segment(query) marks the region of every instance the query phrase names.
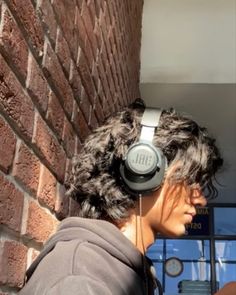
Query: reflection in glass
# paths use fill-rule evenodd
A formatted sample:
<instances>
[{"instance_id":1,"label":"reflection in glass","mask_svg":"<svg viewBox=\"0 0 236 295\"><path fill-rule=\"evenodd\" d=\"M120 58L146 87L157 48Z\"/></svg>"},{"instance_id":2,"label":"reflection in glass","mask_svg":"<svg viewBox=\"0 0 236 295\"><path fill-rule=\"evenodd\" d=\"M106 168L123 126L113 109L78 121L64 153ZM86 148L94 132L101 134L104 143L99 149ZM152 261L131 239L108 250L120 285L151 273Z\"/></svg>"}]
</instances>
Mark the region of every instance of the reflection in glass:
<instances>
[{"instance_id":1,"label":"reflection in glass","mask_svg":"<svg viewBox=\"0 0 236 295\"><path fill-rule=\"evenodd\" d=\"M161 240L163 239L158 239L148 250L147 255L153 262L156 270L157 276L163 286L166 295L174 295L178 294L178 285L180 281L185 280L204 280L210 281L210 244L208 240L195 240L173 239ZM175 277L171 277L166 274L163 267L166 260L172 256L176 257L182 260L184 267L183 272L179 276Z\"/></svg>"},{"instance_id":2,"label":"reflection in glass","mask_svg":"<svg viewBox=\"0 0 236 295\"><path fill-rule=\"evenodd\" d=\"M214 221L215 235L236 235L236 228L235 223L236 225L236 209L234 208L214 208Z\"/></svg>"},{"instance_id":3,"label":"reflection in glass","mask_svg":"<svg viewBox=\"0 0 236 295\"><path fill-rule=\"evenodd\" d=\"M235 281L236 279L236 253L235 248L236 250L236 241L231 241L221 240L215 242L216 262L216 271L217 281L219 281L220 288L221 287L226 283L230 281Z\"/></svg>"},{"instance_id":4,"label":"reflection in glass","mask_svg":"<svg viewBox=\"0 0 236 295\"><path fill-rule=\"evenodd\" d=\"M173 257L171 256L176 256L181 259L184 260L190 259L191 260L196 259L200 259L200 257L204 257L205 259L209 259L209 241L193 240L184 240L180 239L182 240L167 240L167 244L166 245L167 249L166 258Z\"/></svg>"}]
</instances>

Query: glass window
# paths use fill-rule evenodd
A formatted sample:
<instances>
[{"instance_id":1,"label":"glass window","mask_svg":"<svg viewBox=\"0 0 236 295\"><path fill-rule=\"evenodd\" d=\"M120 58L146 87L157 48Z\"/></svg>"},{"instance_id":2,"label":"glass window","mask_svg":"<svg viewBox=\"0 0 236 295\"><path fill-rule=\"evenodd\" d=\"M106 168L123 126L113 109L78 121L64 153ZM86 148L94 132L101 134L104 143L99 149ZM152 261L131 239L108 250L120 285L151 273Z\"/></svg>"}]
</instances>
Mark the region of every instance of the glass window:
<instances>
[{"instance_id":1,"label":"glass window","mask_svg":"<svg viewBox=\"0 0 236 295\"><path fill-rule=\"evenodd\" d=\"M147 253L148 257L154 261L161 260L163 259L163 249L164 241L163 239L160 239L156 240L154 244L149 248Z\"/></svg>"},{"instance_id":2,"label":"glass window","mask_svg":"<svg viewBox=\"0 0 236 295\"><path fill-rule=\"evenodd\" d=\"M176 256L181 259L184 260L196 260L201 259L199 258L203 256L206 258L204 259L209 259L209 241L193 240L184 240L180 239L182 240L167 240L166 247L167 251L166 254L166 258L173 257L171 256Z\"/></svg>"},{"instance_id":3,"label":"glass window","mask_svg":"<svg viewBox=\"0 0 236 295\"><path fill-rule=\"evenodd\" d=\"M163 293L166 295L174 295L178 294L179 290L179 283L184 280L196 281L200 280L205 281L210 281L210 245L209 240L201 240L167 239L165 240L159 239L148 249L147 256L153 261L159 281L161 282L165 292ZM179 275L175 277L169 276L165 271L164 267L166 259L174 256L178 258L182 261L183 265L183 272Z\"/></svg>"},{"instance_id":4,"label":"glass window","mask_svg":"<svg viewBox=\"0 0 236 295\"><path fill-rule=\"evenodd\" d=\"M181 275L177 277L170 277L166 275L165 276L165 294L168 295L175 295L179 293L179 286L180 282L184 280L188 280L192 281L199 280L206 281L204 280L210 281L210 263L202 263L202 265L201 266L199 262L184 262L184 269Z\"/></svg>"},{"instance_id":5,"label":"glass window","mask_svg":"<svg viewBox=\"0 0 236 295\"><path fill-rule=\"evenodd\" d=\"M215 235L236 235L236 228L235 223L236 225L236 208L214 208L214 221ZM224 217L228 216L227 217L227 218Z\"/></svg>"},{"instance_id":6,"label":"glass window","mask_svg":"<svg viewBox=\"0 0 236 295\"><path fill-rule=\"evenodd\" d=\"M217 281L219 282L219 286L221 287L226 283L230 281L235 281L236 279L236 250L235 252L236 246L236 241L219 240L215 242L216 266L216 271Z\"/></svg>"},{"instance_id":7,"label":"glass window","mask_svg":"<svg viewBox=\"0 0 236 295\"><path fill-rule=\"evenodd\" d=\"M236 242L235 240L231 241L219 240L215 242L216 248L216 260L221 261L229 260L236 261Z\"/></svg>"}]
</instances>

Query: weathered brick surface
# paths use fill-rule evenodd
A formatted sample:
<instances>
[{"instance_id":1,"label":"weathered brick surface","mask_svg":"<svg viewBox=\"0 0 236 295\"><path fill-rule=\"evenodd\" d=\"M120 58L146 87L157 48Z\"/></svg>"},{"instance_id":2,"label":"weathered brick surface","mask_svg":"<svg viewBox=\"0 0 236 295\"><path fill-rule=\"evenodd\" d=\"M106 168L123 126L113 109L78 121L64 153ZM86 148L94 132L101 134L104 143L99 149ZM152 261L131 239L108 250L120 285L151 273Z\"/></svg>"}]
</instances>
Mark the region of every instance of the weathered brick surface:
<instances>
[{"instance_id":1,"label":"weathered brick surface","mask_svg":"<svg viewBox=\"0 0 236 295\"><path fill-rule=\"evenodd\" d=\"M4 121L2 117L0 117L0 168L3 172L8 173L10 167L11 167L13 160L15 149L16 142L16 138L13 132L5 120Z\"/></svg>"},{"instance_id":2,"label":"weathered brick surface","mask_svg":"<svg viewBox=\"0 0 236 295\"><path fill-rule=\"evenodd\" d=\"M29 58L29 62L28 69L29 69L27 82L26 87L30 95L34 101L34 102L38 108L40 110L44 113L46 112L48 103L48 91L49 93L48 87L49 89L48 84L44 76L43 75L42 71L36 61L32 55L30 55Z\"/></svg>"},{"instance_id":3,"label":"weathered brick surface","mask_svg":"<svg viewBox=\"0 0 236 295\"><path fill-rule=\"evenodd\" d=\"M66 74L66 78L67 77L69 76L70 66L70 50L68 45L64 37L63 36L62 31L59 29L58 28L57 35L56 46L55 51L62 66L62 67Z\"/></svg>"},{"instance_id":4,"label":"weathered brick surface","mask_svg":"<svg viewBox=\"0 0 236 295\"><path fill-rule=\"evenodd\" d=\"M31 0L0 0L0 174L0 226L10 239L8 243L3 242L0 252L0 284L4 283L4 291L14 295L21 284L25 267L24 253L27 249L22 245L32 240L31 246L37 244L39 248L54 230L56 218L60 220L69 215L78 216L79 205L65 195L64 183L70 174L72 157L80 151L86 137L112 113L121 109L139 96L139 82L141 26L141 19L143 0L108 1L104 0L45 0L41 1ZM35 251L31 248L28 257ZM13 255L18 253L19 257Z\"/></svg>"},{"instance_id":5,"label":"weathered brick surface","mask_svg":"<svg viewBox=\"0 0 236 295\"><path fill-rule=\"evenodd\" d=\"M24 234L27 238L34 239L36 242L41 243L45 242L48 238L54 231L56 225L54 220L51 215L50 215L44 210L35 203L34 202L30 202L28 212L28 217L26 231Z\"/></svg>"},{"instance_id":6,"label":"weathered brick surface","mask_svg":"<svg viewBox=\"0 0 236 295\"><path fill-rule=\"evenodd\" d=\"M61 220L68 216L69 214L69 205L70 201L68 197L65 194L65 190L64 186L59 185L57 197L55 209L57 218L60 220Z\"/></svg>"},{"instance_id":7,"label":"weathered brick surface","mask_svg":"<svg viewBox=\"0 0 236 295\"><path fill-rule=\"evenodd\" d=\"M31 1L29 0L20 0L22 1L14 0L6 0L7 3L15 17L21 24L24 32L25 36L31 45L33 50L40 56L42 55L43 49L43 38L44 40L42 28Z\"/></svg>"},{"instance_id":8,"label":"weathered brick surface","mask_svg":"<svg viewBox=\"0 0 236 295\"><path fill-rule=\"evenodd\" d=\"M78 58L77 66L81 77L84 88L85 88L88 95L88 98L91 102L93 98L95 93L95 87L92 79L91 72L89 68L87 63L86 58L83 51L81 50L80 50Z\"/></svg>"},{"instance_id":9,"label":"weathered brick surface","mask_svg":"<svg viewBox=\"0 0 236 295\"><path fill-rule=\"evenodd\" d=\"M79 103L81 98L82 84L82 82L79 74L75 64L72 60L71 62L70 73L69 82L73 91L75 100Z\"/></svg>"},{"instance_id":10,"label":"weathered brick surface","mask_svg":"<svg viewBox=\"0 0 236 295\"><path fill-rule=\"evenodd\" d=\"M48 42L47 43L43 63L43 69L46 75L51 82L52 80L53 85L60 96L61 101L64 108L68 115L69 116L71 116L73 105L73 94L72 90L69 85L68 81L65 76L55 53L52 49Z\"/></svg>"},{"instance_id":11,"label":"weathered brick surface","mask_svg":"<svg viewBox=\"0 0 236 295\"><path fill-rule=\"evenodd\" d=\"M26 269L27 247L17 242L13 241L4 241L0 243L0 284L18 288L22 286L24 281L24 274Z\"/></svg>"},{"instance_id":12,"label":"weathered brick surface","mask_svg":"<svg viewBox=\"0 0 236 295\"><path fill-rule=\"evenodd\" d=\"M24 199L22 192L21 192L10 182L0 174L0 224L6 225L8 227L12 230L17 231L15 232L20 232L21 227Z\"/></svg>"},{"instance_id":13,"label":"weathered brick surface","mask_svg":"<svg viewBox=\"0 0 236 295\"><path fill-rule=\"evenodd\" d=\"M49 0L45 0L43 1L39 1L38 14L41 20L42 26L43 27L45 32L49 38L54 48L56 41L57 23L54 14L53 9Z\"/></svg>"},{"instance_id":14,"label":"weathered brick surface","mask_svg":"<svg viewBox=\"0 0 236 295\"><path fill-rule=\"evenodd\" d=\"M59 143L53 135L49 130L48 127L43 119L38 115L36 117L35 125L36 124L34 137L33 138L33 142L41 155L41 157L45 159L50 167L61 182L63 182L65 170L66 155L63 149L60 145Z\"/></svg>"},{"instance_id":15,"label":"weathered brick surface","mask_svg":"<svg viewBox=\"0 0 236 295\"><path fill-rule=\"evenodd\" d=\"M68 158L72 158L75 153L75 134L71 123L65 118L63 133L63 145L64 147Z\"/></svg>"},{"instance_id":16,"label":"weathered brick surface","mask_svg":"<svg viewBox=\"0 0 236 295\"><path fill-rule=\"evenodd\" d=\"M4 15L2 19L2 23L3 23L0 33L0 48L4 48L4 52L7 57L7 58L12 65L15 66L18 72L21 76L24 81L26 79L27 69L28 49L25 41L15 21L9 11L8 9L4 10Z\"/></svg>"},{"instance_id":17,"label":"weathered brick surface","mask_svg":"<svg viewBox=\"0 0 236 295\"><path fill-rule=\"evenodd\" d=\"M33 131L33 123L34 111L32 102L23 90L19 82L9 68L5 62L2 56L0 54L0 83L1 81L0 88L0 110L12 123L17 131L27 140L31 140L32 135Z\"/></svg>"},{"instance_id":18,"label":"weathered brick surface","mask_svg":"<svg viewBox=\"0 0 236 295\"><path fill-rule=\"evenodd\" d=\"M39 159L35 156L23 142L19 142L19 148L16 156L13 169L12 174L15 178L25 189L27 191L31 194L35 196L37 192L39 180L40 170L40 163Z\"/></svg>"},{"instance_id":19,"label":"weathered brick surface","mask_svg":"<svg viewBox=\"0 0 236 295\"><path fill-rule=\"evenodd\" d=\"M54 132L58 138L60 140L62 137L63 128L64 120L65 115L62 107L61 106L57 97L52 91L50 91L49 96L48 108L47 112L47 116L46 116L51 125Z\"/></svg>"},{"instance_id":20,"label":"weathered brick surface","mask_svg":"<svg viewBox=\"0 0 236 295\"><path fill-rule=\"evenodd\" d=\"M84 141L87 136L91 133L91 131L88 126L88 122L86 121L84 116L82 112L77 108L76 110L75 108L74 118L73 122L75 127L78 128L75 130L77 130L79 137L81 141Z\"/></svg>"},{"instance_id":21,"label":"weathered brick surface","mask_svg":"<svg viewBox=\"0 0 236 295\"><path fill-rule=\"evenodd\" d=\"M38 195L38 199L40 204L44 205L53 211L55 207L56 197L56 189L57 181L55 177L52 174L46 167L42 165L41 168L41 173L39 185L37 195Z\"/></svg>"},{"instance_id":22,"label":"weathered brick surface","mask_svg":"<svg viewBox=\"0 0 236 295\"><path fill-rule=\"evenodd\" d=\"M74 58L75 60L77 53L78 47L77 36L75 33L75 27L74 27L76 11L76 1L74 0L68 1L54 0L52 4L55 12L63 31L64 36L67 41L69 45Z\"/></svg>"}]
</instances>

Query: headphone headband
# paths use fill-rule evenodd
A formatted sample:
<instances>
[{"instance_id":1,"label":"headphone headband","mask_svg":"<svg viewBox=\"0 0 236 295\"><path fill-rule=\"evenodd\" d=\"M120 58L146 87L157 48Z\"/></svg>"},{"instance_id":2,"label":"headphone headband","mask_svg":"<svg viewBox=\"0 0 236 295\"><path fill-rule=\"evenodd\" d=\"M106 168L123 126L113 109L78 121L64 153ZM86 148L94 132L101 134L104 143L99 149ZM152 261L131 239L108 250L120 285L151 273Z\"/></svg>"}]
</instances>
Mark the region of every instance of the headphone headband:
<instances>
[{"instance_id":1,"label":"headphone headband","mask_svg":"<svg viewBox=\"0 0 236 295\"><path fill-rule=\"evenodd\" d=\"M147 108L144 111L142 118L141 123L142 126L155 127L157 127L159 124L160 119L162 112L162 110L161 109Z\"/></svg>"},{"instance_id":2,"label":"headphone headband","mask_svg":"<svg viewBox=\"0 0 236 295\"><path fill-rule=\"evenodd\" d=\"M155 129L159 124L160 119L162 111L161 109L147 108L144 111L143 116L141 121L141 125L142 127L139 141L143 141L152 142L154 136L155 130Z\"/></svg>"}]
</instances>

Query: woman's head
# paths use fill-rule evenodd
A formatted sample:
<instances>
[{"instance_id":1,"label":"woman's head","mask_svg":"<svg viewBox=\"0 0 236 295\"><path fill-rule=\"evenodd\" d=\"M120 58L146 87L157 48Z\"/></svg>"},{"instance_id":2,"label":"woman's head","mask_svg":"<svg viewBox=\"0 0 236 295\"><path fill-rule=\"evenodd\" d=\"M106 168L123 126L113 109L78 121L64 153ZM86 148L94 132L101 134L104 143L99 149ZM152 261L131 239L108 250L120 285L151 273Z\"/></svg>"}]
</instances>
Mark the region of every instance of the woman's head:
<instances>
[{"instance_id":1,"label":"woman's head","mask_svg":"<svg viewBox=\"0 0 236 295\"><path fill-rule=\"evenodd\" d=\"M128 108L108 119L106 123L97 129L88 137L80 154L74 159L72 172L68 186L68 195L72 196L80 205L80 209L79 215L84 217L109 220L113 222L118 222L128 217L130 210L136 206L137 196L128 194L121 180L119 172L119 166L130 146L139 140L141 128L140 124L143 112L143 108ZM215 174L222 164L222 160L215 144L215 140L209 136L206 129L198 126L194 121L186 117L178 115L173 109L168 110L163 110L158 127L153 140L153 144L162 150L167 159L168 165L167 171L173 167L175 167L174 171L167 180L174 184L183 182L191 186L196 184L214 196L216 191L212 183Z\"/></svg>"}]
</instances>

